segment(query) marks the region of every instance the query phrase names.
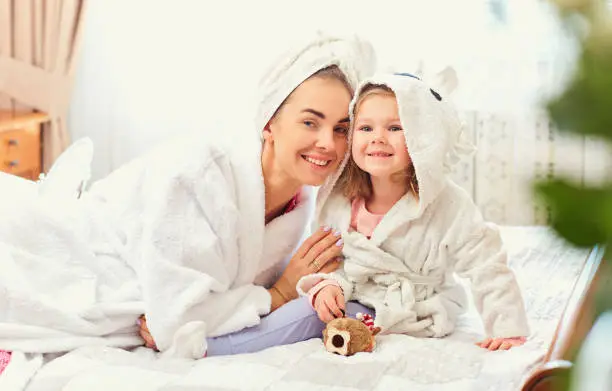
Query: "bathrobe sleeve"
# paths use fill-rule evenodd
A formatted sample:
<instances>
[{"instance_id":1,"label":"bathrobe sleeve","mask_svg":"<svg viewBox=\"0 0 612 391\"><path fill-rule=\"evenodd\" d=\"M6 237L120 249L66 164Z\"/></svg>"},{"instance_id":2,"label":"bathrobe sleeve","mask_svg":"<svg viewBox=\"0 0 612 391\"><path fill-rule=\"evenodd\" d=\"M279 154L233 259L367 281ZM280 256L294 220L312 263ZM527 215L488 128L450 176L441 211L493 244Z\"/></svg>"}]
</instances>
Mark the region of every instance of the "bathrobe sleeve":
<instances>
[{"instance_id":1,"label":"bathrobe sleeve","mask_svg":"<svg viewBox=\"0 0 612 391\"><path fill-rule=\"evenodd\" d=\"M331 280L338 284L342 290L346 301L352 300L354 285L347 277L344 268L344 262L337 270L331 273L316 273L304 276L298 281L296 289L301 296L308 296L310 290L314 288L318 284L326 280Z\"/></svg>"},{"instance_id":2,"label":"bathrobe sleeve","mask_svg":"<svg viewBox=\"0 0 612 391\"><path fill-rule=\"evenodd\" d=\"M498 230L495 225L485 222L477 207L469 200L465 199L450 230L455 238L448 241L448 248L455 270L459 276L467 278L471 281L471 289L476 308L481 315L487 336L492 337L517 337L530 335L524 303L519 286L513 272L507 265L507 254L505 250Z\"/></svg>"},{"instance_id":3,"label":"bathrobe sleeve","mask_svg":"<svg viewBox=\"0 0 612 391\"><path fill-rule=\"evenodd\" d=\"M251 284L233 286L240 264L236 224L240 214L235 201L235 188L229 167L214 160L198 169L185 169L181 174L169 176L152 186L143 208L144 218L141 242L140 276L148 327L160 351L172 357L201 358L207 352L206 337L222 335L258 324L261 316L270 312L271 297L265 288Z\"/></svg>"}]
</instances>

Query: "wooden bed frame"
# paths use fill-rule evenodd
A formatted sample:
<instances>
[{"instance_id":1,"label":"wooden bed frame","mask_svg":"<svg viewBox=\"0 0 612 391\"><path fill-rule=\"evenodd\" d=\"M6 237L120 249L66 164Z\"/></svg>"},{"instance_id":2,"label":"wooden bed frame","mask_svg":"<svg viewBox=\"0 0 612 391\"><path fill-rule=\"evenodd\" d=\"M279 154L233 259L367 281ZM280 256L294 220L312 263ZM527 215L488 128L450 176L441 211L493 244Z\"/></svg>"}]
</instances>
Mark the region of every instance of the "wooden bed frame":
<instances>
[{"instance_id":1,"label":"wooden bed frame","mask_svg":"<svg viewBox=\"0 0 612 391\"><path fill-rule=\"evenodd\" d=\"M594 323L594 309L595 303L594 296L600 281L606 279L609 274L610 266L603 262L604 249L596 246L590 253L585 263L584 267L573 288L571 296L567 304L548 351L544 359L532 372L522 387L522 391L558 391L556 384L568 375L580 344L584 339Z\"/></svg>"}]
</instances>

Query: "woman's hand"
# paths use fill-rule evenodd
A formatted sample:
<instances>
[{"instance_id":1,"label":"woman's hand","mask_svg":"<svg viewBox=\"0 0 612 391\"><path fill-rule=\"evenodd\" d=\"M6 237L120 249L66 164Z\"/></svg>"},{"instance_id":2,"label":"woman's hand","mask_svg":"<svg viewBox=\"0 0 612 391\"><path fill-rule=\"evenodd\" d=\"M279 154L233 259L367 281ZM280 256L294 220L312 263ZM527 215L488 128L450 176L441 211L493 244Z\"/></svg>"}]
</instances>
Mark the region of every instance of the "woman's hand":
<instances>
[{"instance_id":1,"label":"woman's hand","mask_svg":"<svg viewBox=\"0 0 612 391\"><path fill-rule=\"evenodd\" d=\"M340 287L333 285L328 285L320 290L316 295L314 303L314 307L318 316L323 322L327 323L336 318L342 318L345 314L345 300L342 289Z\"/></svg>"},{"instance_id":2,"label":"woman's hand","mask_svg":"<svg viewBox=\"0 0 612 391\"><path fill-rule=\"evenodd\" d=\"M298 249L288 264L285 270L274 286L286 301L292 300L298 297L296 286L299 279L306 275L319 272L324 273L329 273L334 271L338 268L343 246L343 242L339 231L335 231L327 227L322 227L309 237Z\"/></svg>"},{"instance_id":3,"label":"woman's hand","mask_svg":"<svg viewBox=\"0 0 612 391\"><path fill-rule=\"evenodd\" d=\"M526 337L511 337L509 338L488 338L483 341L476 343L476 345L491 351L500 350L508 350L515 346L519 346L523 345L526 341Z\"/></svg>"},{"instance_id":4,"label":"woman's hand","mask_svg":"<svg viewBox=\"0 0 612 391\"><path fill-rule=\"evenodd\" d=\"M140 336L142 337L145 342L145 346L152 349L157 350L157 348L153 338L150 333L147 326L146 319L145 315L141 315L138 320L138 323L140 327L139 332Z\"/></svg>"}]
</instances>

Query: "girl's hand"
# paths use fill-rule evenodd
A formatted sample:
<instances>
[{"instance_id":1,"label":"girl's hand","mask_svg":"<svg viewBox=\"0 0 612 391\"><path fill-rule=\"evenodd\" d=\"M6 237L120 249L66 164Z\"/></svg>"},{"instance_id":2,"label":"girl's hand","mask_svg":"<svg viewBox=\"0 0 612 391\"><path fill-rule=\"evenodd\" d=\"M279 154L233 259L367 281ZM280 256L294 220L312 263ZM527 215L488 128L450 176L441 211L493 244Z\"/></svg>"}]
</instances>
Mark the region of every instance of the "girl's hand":
<instances>
[{"instance_id":1,"label":"girl's hand","mask_svg":"<svg viewBox=\"0 0 612 391\"><path fill-rule=\"evenodd\" d=\"M342 289L340 287L333 285L328 285L320 290L316 295L314 303L314 307L319 317L323 322L327 323L336 318L342 318L345 314L345 300Z\"/></svg>"},{"instance_id":2,"label":"girl's hand","mask_svg":"<svg viewBox=\"0 0 612 391\"><path fill-rule=\"evenodd\" d=\"M483 341L476 343L476 345L491 351L500 350L508 350L515 346L519 346L523 345L526 341L526 337L511 337L509 338L488 338Z\"/></svg>"},{"instance_id":3,"label":"girl's hand","mask_svg":"<svg viewBox=\"0 0 612 391\"><path fill-rule=\"evenodd\" d=\"M339 231L335 231L327 227L322 227L307 239L299 248L289 262L285 270L274 286L281 294L286 301L292 300L298 297L296 289L297 282L304 276L315 273L329 273L334 271L338 268L343 246L343 242Z\"/></svg>"},{"instance_id":4,"label":"girl's hand","mask_svg":"<svg viewBox=\"0 0 612 391\"><path fill-rule=\"evenodd\" d=\"M157 350L157 348L153 338L150 333L147 326L146 319L145 315L141 315L138 320L138 323L140 327L139 332L140 336L142 337L145 342L145 346L152 349Z\"/></svg>"}]
</instances>

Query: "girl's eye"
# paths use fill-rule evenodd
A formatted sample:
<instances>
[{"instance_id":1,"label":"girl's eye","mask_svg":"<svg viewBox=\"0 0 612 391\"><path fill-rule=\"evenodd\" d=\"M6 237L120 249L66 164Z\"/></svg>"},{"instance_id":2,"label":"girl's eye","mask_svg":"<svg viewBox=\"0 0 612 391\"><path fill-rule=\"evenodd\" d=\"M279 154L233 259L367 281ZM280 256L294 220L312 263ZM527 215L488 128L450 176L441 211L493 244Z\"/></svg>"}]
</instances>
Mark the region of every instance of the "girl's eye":
<instances>
[{"instance_id":1,"label":"girl's eye","mask_svg":"<svg viewBox=\"0 0 612 391\"><path fill-rule=\"evenodd\" d=\"M361 131L368 132L372 131L372 128L368 126L362 126L358 129Z\"/></svg>"},{"instance_id":2,"label":"girl's eye","mask_svg":"<svg viewBox=\"0 0 612 391\"><path fill-rule=\"evenodd\" d=\"M392 126L388 129L393 132L399 131L402 131L403 129L399 126Z\"/></svg>"}]
</instances>

